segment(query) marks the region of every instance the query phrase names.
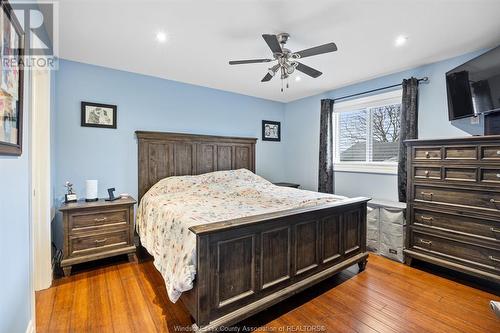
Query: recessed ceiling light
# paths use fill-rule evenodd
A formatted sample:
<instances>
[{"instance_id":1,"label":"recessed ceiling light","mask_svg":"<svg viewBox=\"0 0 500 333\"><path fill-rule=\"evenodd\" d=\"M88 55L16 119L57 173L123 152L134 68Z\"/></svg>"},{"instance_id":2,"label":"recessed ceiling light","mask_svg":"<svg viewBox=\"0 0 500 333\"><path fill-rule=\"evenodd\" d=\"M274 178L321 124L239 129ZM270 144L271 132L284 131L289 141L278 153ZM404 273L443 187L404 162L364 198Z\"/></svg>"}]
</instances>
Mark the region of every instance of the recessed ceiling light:
<instances>
[{"instance_id":1,"label":"recessed ceiling light","mask_svg":"<svg viewBox=\"0 0 500 333\"><path fill-rule=\"evenodd\" d=\"M295 81L298 81L296 82L301 81L302 77L301 79L301 76L296 76L295 79Z\"/></svg>"},{"instance_id":2,"label":"recessed ceiling light","mask_svg":"<svg viewBox=\"0 0 500 333\"><path fill-rule=\"evenodd\" d=\"M395 46L399 47L405 45L408 39L408 37L403 35L398 36L395 40Z\"/></svg>"},{"instance_id":3,"label":"recessed ceiling light","mask_svg":"<svg viewBox=\"0 0 500 333\"><path fill-rule=\"evenodd\" d=\"M165 32L161 31L157 32L156 36L156 40L161 43L163 43L167 41L167 34Z\"/></svg>"}]
</instances>

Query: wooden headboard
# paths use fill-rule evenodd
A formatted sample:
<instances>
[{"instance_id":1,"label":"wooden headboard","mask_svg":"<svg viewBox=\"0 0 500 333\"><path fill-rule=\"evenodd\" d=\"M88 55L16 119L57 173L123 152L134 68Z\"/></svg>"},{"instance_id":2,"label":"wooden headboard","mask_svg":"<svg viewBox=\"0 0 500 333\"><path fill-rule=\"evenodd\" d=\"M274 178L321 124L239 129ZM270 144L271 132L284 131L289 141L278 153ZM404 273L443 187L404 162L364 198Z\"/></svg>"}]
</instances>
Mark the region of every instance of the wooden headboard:
<instances>
[{"instance_id":1,"label":"wooden headboard","mask_svg":"<svg viewBox=\"0 0 500 333\"><path fill-rule=\"evenodd\" d=\"M139 185L138 189L139 199L156 183L165 177L187 175L196 175L216 171L245 168L255 173L255 148L256 138L230 137L188 134L157 132L136 131L138 142L138 175Z\"/></svg>"}]
</instances>

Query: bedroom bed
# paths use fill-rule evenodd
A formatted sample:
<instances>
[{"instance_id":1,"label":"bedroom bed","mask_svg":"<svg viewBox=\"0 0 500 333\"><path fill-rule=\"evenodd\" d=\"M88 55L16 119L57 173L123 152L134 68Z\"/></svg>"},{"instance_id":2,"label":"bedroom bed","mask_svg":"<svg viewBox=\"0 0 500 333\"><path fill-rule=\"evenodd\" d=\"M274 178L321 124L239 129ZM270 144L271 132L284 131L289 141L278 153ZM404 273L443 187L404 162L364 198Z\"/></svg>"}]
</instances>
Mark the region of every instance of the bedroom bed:
<instances>
[{"instance_id":1,"label":"bedroom bed","mask_svg":"<svg viewBox=\"0 0 500 333\"><path fill-rule=\"evenodd\" d=\"M366 251L366 209L368 198L347 198L288 188L280 188L255 175L255 149L256 139L186 134L138 131L139 165L139 188L138 231L142 244L154 258L155 265L165 279L170 300L180 299L194 319L198 331L211 331L234 324L315 284L354 264L358 264L360 271L364 270L368 255ZM173 177L172 176L194 176L198 177Z\"/></svg>"}]
</instances>

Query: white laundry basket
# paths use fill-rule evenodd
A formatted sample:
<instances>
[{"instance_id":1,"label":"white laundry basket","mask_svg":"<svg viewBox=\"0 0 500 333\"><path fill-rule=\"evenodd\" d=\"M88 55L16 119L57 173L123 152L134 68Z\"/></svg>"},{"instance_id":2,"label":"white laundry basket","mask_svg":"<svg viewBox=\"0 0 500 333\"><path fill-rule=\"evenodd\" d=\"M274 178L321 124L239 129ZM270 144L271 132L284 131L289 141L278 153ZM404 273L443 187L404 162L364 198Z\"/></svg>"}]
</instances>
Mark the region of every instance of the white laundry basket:
<instances>
[{"instance_id":1,"label":"white laundry basket","mask_svg":"<svg viewBox=\"0 0 500 333\"><path fill-rule=\"evenodd\" d=\"M404 203L376 200L372 200L368 202L367 229L367 248L371 251L400 262L404 262L403 251L405 242L406 224L405 212L406 210L406 204Z\"/></svg>"}]
</instances>

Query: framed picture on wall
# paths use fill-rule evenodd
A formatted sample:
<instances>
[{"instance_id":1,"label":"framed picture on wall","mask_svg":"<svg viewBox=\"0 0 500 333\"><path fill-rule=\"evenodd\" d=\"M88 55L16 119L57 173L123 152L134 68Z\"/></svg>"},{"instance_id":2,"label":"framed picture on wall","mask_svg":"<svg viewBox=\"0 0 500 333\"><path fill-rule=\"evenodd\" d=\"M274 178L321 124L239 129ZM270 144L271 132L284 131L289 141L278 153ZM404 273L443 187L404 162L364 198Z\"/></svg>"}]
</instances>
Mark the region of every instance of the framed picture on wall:
<instances>
[{"instance_id":1,"label":"framed picture on wall","mask_svg":"<svg viewBox=\"0 0 500 333\"><path fill-rule=\"evenodd\" d=\"M112 105L87 102L81 102L81 126L86 127L93 127L110 128L117 129L117 105Z\"/></svg>"},{"instance_id":2,"label":"framed picture on wall","mask_svg":"<svg viewBox=\"0 0 500 333\"><path fill-rule=\"evenodd\" d=\"M21 59L23 55L24 32L21 26L8 3L1 0L0 15L0 51L1 55L0 68L0 155L11 155L20 156L22 153L22 131L23 109L23 72Z\"/></svg>"},{"instance_id":3,"label":"framed picture on wall","mask_svg":"<svg viewBox=\"0 0 500 333\"><path fill-rule=\"evenodd\" d=\"M281 126L280 122L266 120L262 120L262 140L265 141L281 141Z\"/></svg>"}]
</instances>

